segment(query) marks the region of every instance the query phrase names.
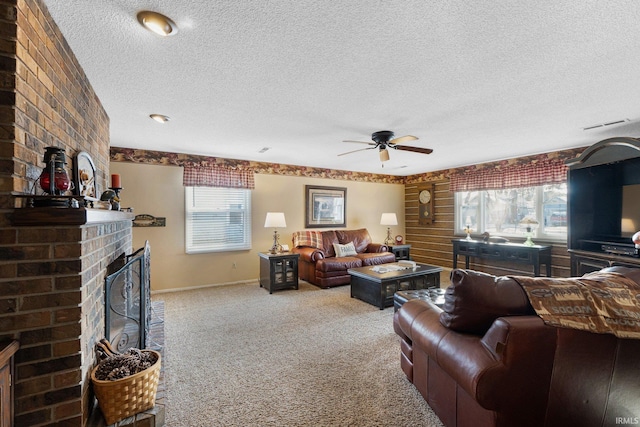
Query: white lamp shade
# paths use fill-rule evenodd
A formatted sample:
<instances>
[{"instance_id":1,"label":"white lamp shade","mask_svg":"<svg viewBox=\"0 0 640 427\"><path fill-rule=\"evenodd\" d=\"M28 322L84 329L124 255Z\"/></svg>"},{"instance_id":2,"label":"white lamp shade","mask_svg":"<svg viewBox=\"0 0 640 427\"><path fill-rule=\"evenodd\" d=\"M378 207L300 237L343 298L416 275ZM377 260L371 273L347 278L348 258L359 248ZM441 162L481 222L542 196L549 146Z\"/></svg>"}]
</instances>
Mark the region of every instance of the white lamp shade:
<instances>
[{"instance_id":1,"label":"white lamp shade","mask_svg":"<svg viewBox=\"0 0 640 427\"><path fill-rule=\"evenodd\" d=\"M264 227L267 228L282 228L286 227L286 223L284 213L280 212L268 212L266 216Z\"/></svg>"},{"instance_id":2,"label":"white lamp shade","mask_svg":"<svg viewBox=\"0 0 640 427\"><path fill-rule=\"evenodd\" d=\"M397 218L395 213L383 213L381 217L380 224L383 225L398 225L398 223Z\"/></svg>"}]
</instances>

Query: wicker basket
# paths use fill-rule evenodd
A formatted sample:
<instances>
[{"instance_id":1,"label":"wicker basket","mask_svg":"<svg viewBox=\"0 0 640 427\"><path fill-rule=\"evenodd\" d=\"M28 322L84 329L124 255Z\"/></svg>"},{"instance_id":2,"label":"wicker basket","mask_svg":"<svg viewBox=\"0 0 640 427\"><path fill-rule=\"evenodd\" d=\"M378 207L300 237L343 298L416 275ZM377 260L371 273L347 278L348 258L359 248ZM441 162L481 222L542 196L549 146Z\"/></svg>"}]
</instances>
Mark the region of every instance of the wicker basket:
<instances>
[{"instance_id":1,"label":"wicker basket","mask_svg":"<svg viewBox=\"0 0 640 427\"><path fill-rule=\"evenodd\" d=\"M159 380L161 363L160 353L152 350L141 350L156 354L158 360L150 367L133 375L113 381L105 380L98 380L95 376L98 366L92 370L91 377L93 388L101 410L108 426L123 419L152 408L155 404L157 388Z\"/></svg>"}]
</instances>

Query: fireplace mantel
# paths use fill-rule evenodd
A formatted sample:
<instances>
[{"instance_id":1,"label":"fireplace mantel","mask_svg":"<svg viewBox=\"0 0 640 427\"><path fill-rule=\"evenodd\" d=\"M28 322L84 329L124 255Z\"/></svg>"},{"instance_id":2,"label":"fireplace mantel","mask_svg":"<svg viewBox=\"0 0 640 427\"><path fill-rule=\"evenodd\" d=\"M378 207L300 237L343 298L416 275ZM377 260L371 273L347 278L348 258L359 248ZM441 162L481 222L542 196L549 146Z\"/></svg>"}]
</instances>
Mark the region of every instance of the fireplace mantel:
<instances>
[{"instance_id":1,"label":"fireplace mantel","mask_svg":"<svg viewBox=\"0 0 640 427\"><path fill-rule=\"evenodd\" d=\"M130 212L115 211L102 209L54 207L28 207L15 209L11 219L13 226L23 226L62 225L66 226L73 225L80 225L96 223L121 221L126 220L133 220L136 216Z\"/></svg>"}]
</instances>

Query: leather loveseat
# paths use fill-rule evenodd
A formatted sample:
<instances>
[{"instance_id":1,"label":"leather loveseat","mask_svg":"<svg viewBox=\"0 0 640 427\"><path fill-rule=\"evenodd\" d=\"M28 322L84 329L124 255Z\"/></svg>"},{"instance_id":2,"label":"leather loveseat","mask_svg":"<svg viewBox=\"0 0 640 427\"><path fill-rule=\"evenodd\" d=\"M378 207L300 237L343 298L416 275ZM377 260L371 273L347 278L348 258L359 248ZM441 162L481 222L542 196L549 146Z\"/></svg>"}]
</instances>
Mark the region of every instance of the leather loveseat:
<instances>
[{"instance_id":1,"label":"leather loveseat","mask_svg":"<svg viewBox=\"0 0 640 427\"><path fill-rule=\"evenodd\" d=\"M298 267L300 279L304 280L322 288L350 284L350 276L346 271L351 268L395 262L395 255L388 251L388 247L383 244L373 243L367 228L352 230L300 231L293 233L293 245L292 252L300 254ZM347 246L352 249L352 255L336 256L336 245Z\"/></svg>"},{"instance_id":2,"label":"leather loveseat","mask_svg":"<svg viewBox=\"0 0 640 427\"><path fill-rule=\"evenodd\" d=\"M535 313L524 290L514 278L493 276L469 270L453 270L443 310L424 300L409 300L394 314L394 329L401 338L401 368L446 426L609 426L640 422L640 362L640 339L622 339L614 335L546 325ZM613 267L602 271L618 273L640 284L640 269Z\"/></svg>"}]
</instances>

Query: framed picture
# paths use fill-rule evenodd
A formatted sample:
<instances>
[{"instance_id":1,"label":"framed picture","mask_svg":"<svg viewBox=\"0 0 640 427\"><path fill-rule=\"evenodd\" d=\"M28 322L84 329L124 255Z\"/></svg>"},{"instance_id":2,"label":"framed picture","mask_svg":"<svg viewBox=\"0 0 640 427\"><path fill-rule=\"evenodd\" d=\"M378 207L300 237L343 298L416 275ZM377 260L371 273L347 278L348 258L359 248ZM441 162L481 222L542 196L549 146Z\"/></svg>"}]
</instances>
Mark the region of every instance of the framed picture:
<instances>
[{"instance_id":1,"label":"framed picture","mask_svg":"<svg viewBox=\"0 0 640 427\"><path fill-rule=\"evenodd\" d=\"M315 186L305 185L305 228L340 227L346 227L346 188L338 187Z\"/></svg>"},{"instance_id":2,"label":"framed picture","mask_svg":"<svg viewBox=\"0 0 640 427\"><path fill-rule=\"evenodd\" d=\"M77 195L84 196L91 199L97 199L97 194L95 171L96 171L94 163L90 155L86 152L82 151L77 154L74 159L73 169L74 183L75 188L74 191Z\"/></svg>"}]
</instances>

